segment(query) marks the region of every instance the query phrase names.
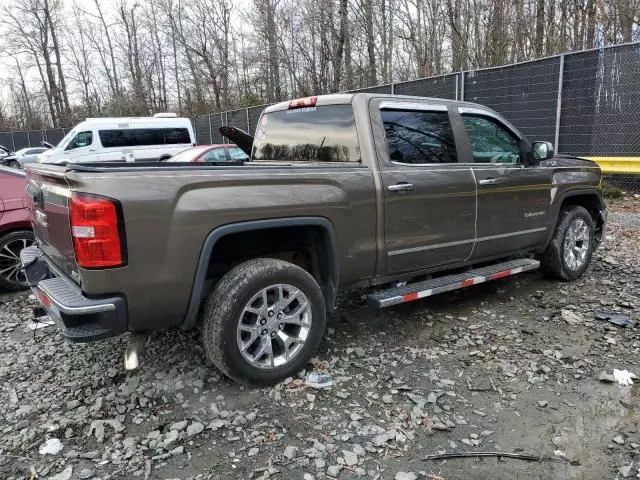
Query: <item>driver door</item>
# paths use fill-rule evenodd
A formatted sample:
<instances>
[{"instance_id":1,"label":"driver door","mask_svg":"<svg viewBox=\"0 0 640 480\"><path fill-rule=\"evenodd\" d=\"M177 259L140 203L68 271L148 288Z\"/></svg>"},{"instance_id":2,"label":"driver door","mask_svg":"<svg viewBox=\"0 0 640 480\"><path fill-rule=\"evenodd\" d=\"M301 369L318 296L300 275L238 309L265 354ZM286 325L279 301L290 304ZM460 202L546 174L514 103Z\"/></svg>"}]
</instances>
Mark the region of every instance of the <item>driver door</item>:
<instances>
[{"instance_id":1,"label":"driver door","mask_svg":"<svg viewBox=\"0 0 640 480\"><path fill-rule=\"evenodd\" d=\"M523 160L531 147L521 136L489 111L460 107L459 112L469 150L465 149L469 156L462 161L472 165L477 187L477 201L476 242L471 259L478 259L506 255L538 245L546 236L551 200L551 170L537 165L525 166Z\"/></svg>"},{"instance_id":2,"label":"driver door","mask_svg":"<svg viewBox=\"0 0 640 480\"><path fill-rule=\"evenodd\" d=\"M72 162L76 162L88 160L87 157L93 155L96 151L94 144L93 134L92 131L82 131L77 133L75 137L70 142L65 149L65 156Z\"/></svg>"}]
</instances>

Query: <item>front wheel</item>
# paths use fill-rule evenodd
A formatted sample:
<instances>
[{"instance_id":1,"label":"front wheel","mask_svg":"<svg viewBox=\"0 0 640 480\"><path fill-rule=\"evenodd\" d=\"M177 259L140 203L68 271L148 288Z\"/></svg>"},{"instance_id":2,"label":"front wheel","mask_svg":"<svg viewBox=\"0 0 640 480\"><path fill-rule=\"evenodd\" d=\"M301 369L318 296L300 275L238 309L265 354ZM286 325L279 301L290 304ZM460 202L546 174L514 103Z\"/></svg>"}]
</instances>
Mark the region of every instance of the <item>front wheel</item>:
<instances>
[{"instance_id":1,"label":"front wheel","mask_svg":"<svg viewBox=\"0 0 640 480\"><path fill-rule=\"evenodd\" d=\"M207 357L215 366L232 379L245 384L268 385L279 382L303 369L315 352L324 334L326 319L325 303L320 287L310 274L296 265L276 259L261 258L248 261L235 267L222 278L211 293L204 308L203 343Z\"/></svg>"},{"instance_id":2,"label":"front wheel","mask_svg":"<svg viewBox=\"0 0 640 480\"><path fill-rule=\"evenodd\" d=\"M581 206L569 206L563 208L560 213L551 242L541 256L541 268L548 275L563 280L573 280L581 276L588 266L592 256L595 244L595 222L587 210Z\"/></svg>"},{"instance_id":3,"label":"front wheel","mask_svg":"<svg viewBox=\"0 0 640 480\"><path fill-rule=\"evenodd\" d=\"M6 163L7 167L15 169L21 169L22 167L20 163L18 161L14 160L11 160Z\"/></svg>"}]
</instances>

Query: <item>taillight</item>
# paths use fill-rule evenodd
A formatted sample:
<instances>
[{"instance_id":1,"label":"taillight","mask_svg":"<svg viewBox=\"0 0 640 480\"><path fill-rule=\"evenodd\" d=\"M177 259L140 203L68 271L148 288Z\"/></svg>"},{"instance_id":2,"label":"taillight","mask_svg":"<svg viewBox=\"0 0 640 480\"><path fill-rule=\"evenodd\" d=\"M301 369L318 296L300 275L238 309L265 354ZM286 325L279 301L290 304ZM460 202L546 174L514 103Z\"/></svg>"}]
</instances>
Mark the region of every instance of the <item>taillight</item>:
<instances>
[{"instance_id":1,"label":"taillight","mask_svg":"<svg viewBox=\"0 0 640 480\"><path fill-rule=\"evenodd\" d=\"M317 96L310 97L302 98L299 99L291 100L288 107L290 109L310 107L316 106L317 100Z\"/></svg>"},{"instance_id":2,"label":"taillight","mask_svg":"<svg viewBox=\"0 0 640 480\"><path fill-rule=\"evenodd\" d=\"M104 197L82 194L72 196L70 203L70 223L76 259L79 266L83 268L100 268L121 266L125 263L121 243L119 230L118 213L115 202Z\"/></svg>"}]
</instances>

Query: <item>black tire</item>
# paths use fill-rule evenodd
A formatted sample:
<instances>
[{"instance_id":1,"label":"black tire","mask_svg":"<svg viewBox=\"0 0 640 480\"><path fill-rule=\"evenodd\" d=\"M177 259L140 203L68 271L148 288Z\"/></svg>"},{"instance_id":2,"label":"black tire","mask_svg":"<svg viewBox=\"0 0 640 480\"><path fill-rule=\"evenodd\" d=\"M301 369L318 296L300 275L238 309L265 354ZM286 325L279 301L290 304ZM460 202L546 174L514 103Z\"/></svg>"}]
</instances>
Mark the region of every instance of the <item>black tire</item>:
<instances>
[{"instance_id":1,"label":"black tire","mask_svg":"<svg viewBox=\"0 0 640 480\"><path fill-rule=\"evenodd\" d=\"M6 163L7 167L15 169L22 169L22 167L20 163L18 161L14 160L11 160Z\"/></svg>"},{"instance_id":2,"label":"black tire","mask_svg":"<svg viewBox=\"0 0 640 480\"><path fill-rule=\"evenodd\" d=\"M11 267L14 261L12 253L19 255L19 247L22 245L29 246L33 244L34 240L33 232L25 230L11 232L4 235L0 236L0 273L0 287L12 291L18 291L28 288L24 274L20 272L15 277L11 275L15 270L5 270Z\"/></svg>"},{"instance_id":3,"label":"black tire","mask_svg":"<svg viewBox=\"0 0 640 480\"><path fill-rule=\"evenodd\" d=\"M237 266L227 273L218 283L208 298L203 313L203 325L202 338L207 358L221 371L229 377L243 384L264 385L271 385L279 382L303 369L314 354L324 334L326 322L325 304L321 289L315 280L308 272L293 264L276 259L260 258L248 261ZM261 290L276 284L288 284L302 291L309 301L312 319L310 329L302 347L289 362L280 367L262 369L253 365L242 356L237 338L237 329L245 306Z\"/></svg>"},{"instance_id":4,"label":"black tire","mask_svg":"<svg viewBox=\"0 0 640 480\"><path fill-rule=\"evenodd\" d=\"M588 211L582 206L573 205L564 207L561 209L552 239L548 246L540 257L542 271L548 276L565 281L573 280L579 278L587 268L591 260L595 244L595 224L594 220ZM584 262L575 269L567 263L565 259L565 241L570 226L578 219L582 219L587 225L589 232L588 248Z\"/></svg>"}]
</instances>

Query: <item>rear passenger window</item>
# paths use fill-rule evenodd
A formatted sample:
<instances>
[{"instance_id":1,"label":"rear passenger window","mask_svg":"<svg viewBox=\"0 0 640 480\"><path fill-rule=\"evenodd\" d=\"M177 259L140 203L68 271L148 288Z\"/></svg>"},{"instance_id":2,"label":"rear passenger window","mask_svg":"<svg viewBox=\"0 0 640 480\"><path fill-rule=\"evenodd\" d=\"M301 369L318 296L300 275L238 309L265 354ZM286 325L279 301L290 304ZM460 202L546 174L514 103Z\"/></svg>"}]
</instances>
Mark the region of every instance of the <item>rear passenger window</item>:
<instances>
[{"instance_id":1,"label":"rear passenger window","mask_svg":"<svg viewBox=\"0 0 640 480\"><path fill-rule=\"evenodd\" d=\"M230 158L230 159L236 161L247 161L249 158L247 154L244 151L237 147L232 147L228 150Z\"/></svg>"},{"instance_id":2,"label":"rear passenger window","mask_svg":"<svg viewBox=\"0 0 640 480\"><path fill-rule=\"evenodd\" d=\"M203 161L210 162L222 162L227 160L224 148L215 148L210 150L202 156Z\"/></svg>"},{"instance_id":3,"label":"rear passenger window","mask_svg":"<svg viewBox=\"0 0 640 480\"><path fill-rule=\"evenodd\" d=\"M385 131L390 160L397 163L410 164L428 164L451 163L457 162L455 143L452 130L447 112L408 111L398 110L383 110L381 113Z\"/></svg>"},{"instance_id":4,"label":"rear passenger window","mask_svg":"<svg viewBox=\"0 0 640 480\"><path fill-rule=\"evenodd\" d=\"M100 130L99 133L100 140L104 148L160 145L181 144L189 144L191 141L188 129L184 128L141 128L137 129L124 129Z\"/></svg>"}]
</instances>

